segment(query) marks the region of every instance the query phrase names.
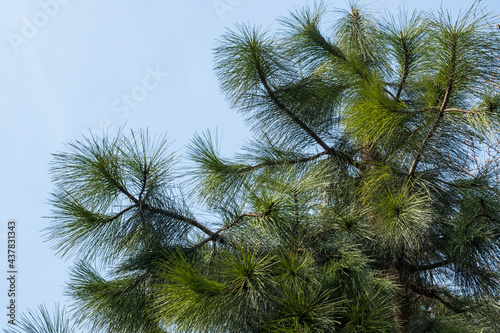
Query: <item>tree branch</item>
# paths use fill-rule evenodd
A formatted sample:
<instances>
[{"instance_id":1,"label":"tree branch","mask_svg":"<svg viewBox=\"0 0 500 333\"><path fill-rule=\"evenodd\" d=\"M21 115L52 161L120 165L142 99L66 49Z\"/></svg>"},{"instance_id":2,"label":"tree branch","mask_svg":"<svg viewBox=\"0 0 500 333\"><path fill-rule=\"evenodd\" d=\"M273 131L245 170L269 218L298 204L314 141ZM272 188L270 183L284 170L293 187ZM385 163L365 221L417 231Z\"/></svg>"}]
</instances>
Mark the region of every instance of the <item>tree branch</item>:
<instances>
[{"instance_id":1,"label":"tree branch","mask_svg":"<svg viewBox=\"0 0 500 333\"><path fill-rule=\"evenodd\" d=\"M386 88L384 88L383 91L387 93L392 99L393 97L393 100L398 101L402 101L391 92Z\"/></svg>"},{"instance_id":2,"label":"tree branch","mask_svg":"<svg viewBox=\"0 0 500 333\"><path fill-rule=\"evenodd\" d=\"M126 188L121 185L117 183L116 182L117 189L124 194L135 204L139 204L141 202L136 198L130 193L126 190Z\"/></svg>"},{"instance_id":3,"label":"tree branch","mask_svg":"<svg viewBox=\"0 0 500 333\"><path fill-rule=\"evenodd\" d=\"M148 169L145 164L144 166L143 173L143 183L139 196L139 201L141 201L142 197L143 194L146 188L147 179L148 173Z\"/></svg>"},{"instance_id":4,"label":"tree branch","mask_svg":"<svg viewBox=\"0 0 500 333\"><path fill-rule=\"evenodd\" d=\"M347 59L343 54L339 48L337 46L333 45L325 39L317 29L316 30L315 28L314 33L308 33L309 39L310 37L317 46L318 46L329 54L335 57L344 61L347 61ZM306 27L309 28L310 26Z\"/></svg>"},{"instance_id":5,"label":"tree branch","mask_svg":"<svg viewBox=\"0 0 500 333\"><path fill-rule=\"evenodd\" d=\"M466 114L475 114L479 113L490 112L490 110L467 110L456 108L448 108L450 109L445 109L444 112L458 112Z\"/></svg>"},{"instance_id":6,"label":"tree branch","mask_svg":"<svg viewBox=\"0 0 500 333\"><path fill-rule=\"evenodd\" d=\"M450 79L447 86L444 99L440 108L440 111L443 112L445 110L450 98L451 93L453 86L453 78L450 78Z\"/></svg>"},{"instance_id":7,"label":"tree branch","mask_svg":"<svg viewBox=\"0 0 500 333\"><path fill-rule=\"evenodd\" d=\"M309 36L319 47L334 57L339 59L348 64L349 64L348 59L344 56L339 48L335 46L330 44L324 37L319 34L319 38L314 36L310 35ZM397 97L387 89L384 88L384 92L386 92L392 98L397 101L401 101L399 98L399 93ZM367 76L359 70L355 71L364 78ZM356 20L354 16L352 16L354 20Z\"/></svg>"},{"instance_id":8,"label":"tree branch","mask_svg":"<svg viewBox=\"0 0 500 333\"><path fill-rule=\"evenodd\" d=\"M399 100L407 77L409 72L408 52L406 43L404 39L401 31L400 30L400 35L402 44L405 61L404 62L404 66L403 75L401 79L401 81L398 87L398 90L396 95L396 99Z\"/></svg>"},{"instance_id":9,"label":"tree branch","mask_svg":"<svg viewBox=\"0 0 500 333\"><path fill-rule=\"evenodd\" d=\"M336 157L347 162L353 166L353 161L347 154L337 151L330 147L310 128L303 122L284 105L277 97L274 91L272 90L260 68L257 68L258 75L261 82L268 95L276 106L288 116L301 128L315 140L328 154Z\"/></svg>"},{"instance_id":10,"label":"tree branch","mask_svg":"<svg viewBox=\"0 0 500 333\"><path fill-rule=\"evenodd\" d=\"M409 285L409 288L414 292L420 295L437 300L449 309L457 313L462 313L466 311L461 308L456 306L447 301L439 295L437 291L433 289L430 289L422 287L417 287L413 285Z\"/></svg>"},{"instance_id":11,"label":"tree branch","mask_svg":"<svg viewBox=\"0 0 500 333\"><path fill-rule=\"evenodd\" d=\"M441 110L435 120L432 126L428 132L422 143L417 151L417 154L416 154L409 171L408 174L409 177L413 177L416 170L417 166L420 161L421 156L429 140L434 133L438 126L438 125L444 114L444 110Z\"/></svg>"},{"instance_id":12,"label":"tree branch","mask_svg":"<svg viewBox=\"0 0 500 333\"><path fill-rule=\"evenodd\" d=\"M414 272L417 271L425 271L434 269L442 267L447 265L451 262L448 261L448 259L444 259L444 260L434 263L421 266L413 265L410 266L410 270Z\"/></svg>"},{"instance_id":13,"label":"tree branch","mask_svg":"<svg viewBox=\"0 0 500 333\"><path fill-rule=\"evenodd\" d=\"M210 236L214 236L214 232L209 229L194 219L190 218L178 213L157 208L151 206L147 204L143 204L142 207L156 213L159 213L168 217L185 222L197 228L206 234Z\"/></svg>"},{"instance_id":14,"label":"tree branch","mask_svg":"<svg viewBox=\"0 0 500 333\"><path fill-rule=\"evenodd\" d=\"M243 219L243 218L248 217L254 217L259 218L267 216L270 214L274 206L274 202L273 201L267 211L263 213L244 213L237 216L232 222L225 226L220 228L211 235L200 242L194 246L193 245L193 249L197 249L199 248L208 242L211 241L219 239L219 234L222 232L231 228Z\"/></svg>"},{"instance_id":15,"label":"tree branch","mask_svg":"<svg viewBox=\"0 0 500 333\"><path fill-rule=\"evenodd\" d=\"M474 221L479 218L483 217L488 218L489 216L483 212L480 213L476 214L468 221L468 222L465 229L465 232L469 232L468 231Z\"/></svg>"},{"instance_id":16,"label":"tree branch","mask_svg":"<svg viewBox=\"0 0 500 333\"><path fill-rule=\"evenodd\" d=\"M436 130L441 119L442 119L446 109L446 107L450 99L453 88L456 65L456 46L457 42L454 28L451 38L452 38L450 66L448 77L448 81L446 89L444 98L440 107L439 112L432 126L427 134L418 150L407 175L411 178L414 174L422 154L429 140L432 136Z\"/></svg>"},{"instance_id":17,"label":"tree branch","mask_svg":"<svg viewBox=\"0 0 500 333\"><path fill-rule=\"evenodd\" d=\"M133 284L128 286L123 292L124 293L125 293L129 292L137 287L140 283L144 282L150 273L152 269L151 267L149 268L148 268L146 272L137 277Z\"/></svg>"},{"instance_id":18,"label":"tree branch","mask_svg":"<svg viewBox=\"0 0 500 333\"><path fill-rule=\"evenodd\" d=\"M320 157L325 155L329 155L329 152L325 151L322 152L315 155L298 159L294 159L286 161L273 161L260 163L255 165L249 166L239 171L240 173L251 171L255 169L256 169L267 166L271 166L287 164L297 164L312 161Z\"/></svg>"},{"instance_id":19,"label":"tree branch","mask_svg":"<svg viewBox=\"0 0 500 333\"><path fill-rule=\"evenodd\" d=\"M120 215L131 209L136 206L141 205L145 209L147 209L153 212L159 213L174 219L182 221L187 223L197 228L206 234L211 236L215 233L194 219L190 218L178 213L157 208L153 207L148 204L143 203L126 190L126 188L116 182L117 189L124 194L132 201L133 201L135 205L131 206L125 210L119 213ZM119 216L115 216L115 217L111 219L115 219ZM145 186L144 182L143 189Z\"/></svg>"},{"instance_id":20,"label":"tree branch","mask_svg":"<svg viewBox=\"0 0 500 333\"><path fill-rule=\"evenodd\" d=\"M457 112L467 114L473 114L490 112L492 111L488 109L482 110L469 110L457 108L447 108L449 109L445 109L442 111L446 113L453 112ZM431 108L427 108L416 110L398 110L394 112L405 112L418 113L430 111L438 111L441 109L437 107L429 107Z\"/></svg>"},{"instance_id":21,"label":"tree branch","mask_svg":"<svg viewBox=\"0 0 500 333\"><path fill-rule=\"evenodd\" d=\"M124 209L118 213L114 216L110 218L103 222L106 223L111 222L115 220L128 211L139 206L139 204L135 204L131 206L130 206L125 209Z\"/></svg>"},{"instance_id":22,"label":"tree branch","mask_svg":"<svg viewBox=\"0 0 500 333\"><path fill-rule=\"evenodd\" d=\"M276 96L274 91L270 87L266 79L261 71L259 71L259 77L267 93L275 105L281 110L288 116L317 142L325 151L329 151L330 147L311 129L304 123L283 104Z\"/></svg>"}]
</instances>

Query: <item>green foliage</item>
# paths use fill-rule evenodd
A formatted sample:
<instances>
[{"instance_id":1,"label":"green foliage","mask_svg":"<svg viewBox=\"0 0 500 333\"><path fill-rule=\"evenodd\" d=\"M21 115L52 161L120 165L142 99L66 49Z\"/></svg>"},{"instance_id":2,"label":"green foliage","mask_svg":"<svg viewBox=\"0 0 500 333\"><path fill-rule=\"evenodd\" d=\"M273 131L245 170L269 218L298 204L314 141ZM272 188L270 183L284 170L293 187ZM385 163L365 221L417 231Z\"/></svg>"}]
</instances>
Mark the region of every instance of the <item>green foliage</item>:
<instances>
[{"instance_id":1,"label":"green foliage","mask_svg":"<svg viewBox=\"0 0 500 333\"><path fill-rule=\"evenodd\" d=\"M77 319L93 331L118 332L350 332L499 332L500 284L500 199L498 160L486 153L498 147L500 43L491 16L480 16L476 6L453 19L448 12L403 14L380 19L354 3L349 11L336 11L337 19L329 35L322 32L327 7L322 4L297 10L279 21L284 27L276 34L243 24L223 34L215 51L215 69L228 102L248 120L255 135L232 160L220 155L217 133L196 134L187 150L192 166L178 174L164 138L150 140L146 133L119 134L115 139L91 137L68 145L68 152L55 154L52 172L55 188L51 202L55 209L46 235L62 256L80 256L68 285ZM207 214L193 214L202 207Z\"/></svg>"},{"instance_id":2,"label":"green foliage","mask_svg":"<svg viewBox=\"0 0 500 333\"><path fill-rule=\"evenodd\" d=\"M6 333L74 333L77 327L70 319L64 308L55 307L54 313L52 317L45 305L40 305L38 311L28 310L27 313L22 313L20 318L15 325L9 325L10 328L2 330Z\"/></svg>"}]
</instances>

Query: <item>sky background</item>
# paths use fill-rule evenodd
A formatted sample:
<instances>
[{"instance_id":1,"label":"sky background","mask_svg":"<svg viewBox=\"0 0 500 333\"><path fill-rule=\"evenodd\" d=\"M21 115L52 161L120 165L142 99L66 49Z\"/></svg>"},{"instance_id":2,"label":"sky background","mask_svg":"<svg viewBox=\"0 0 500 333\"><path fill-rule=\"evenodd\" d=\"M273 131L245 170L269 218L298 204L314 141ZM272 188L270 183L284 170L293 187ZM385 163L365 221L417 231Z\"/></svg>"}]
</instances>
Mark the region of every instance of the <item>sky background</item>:
<instances>
[{"instance_id":1,"label":"sky background","mask_svg":"<svg viewBox=\"0 0 500 333\"><path fill-rule=\"evenodd\" d=\"M52 187L48 173L52 154L65 150L64 143L82 139L82 133L107 131L112 134L122 125L127 129L148 129L151 135L167 135L172 143L171 150L183 156L186 145L196 132L200 133L207 129L217 129L221 135L221 152L230 157L250 135L240 116L230 109L220 92L213 70L213 49L217 44L216 39L229 27L246 22L272 29L277 27L275 19L312 1L270 0L195 0L188 1L76 0L0 0L0 131L1 153L0 176L0 269L0 328L6 328L7 316L7 222L13 218L17 223L17 315L28 307L34 309L44 302L50 309L57 303L69 305L70 300L62 296L72 259L59 258L42 236L42 230L49 225L50 206L48 200ZM456 14L472 5L474 0L380 0L364 2L374 11L396 14L405 9L438 10L440 6ZM500 12L500 0L481 0L480 5L491 11ZM345 1L326 1L333 8L348 8ZM126 100L125 95L135 95L135 100Z\"/></svg>"}]
</instances>

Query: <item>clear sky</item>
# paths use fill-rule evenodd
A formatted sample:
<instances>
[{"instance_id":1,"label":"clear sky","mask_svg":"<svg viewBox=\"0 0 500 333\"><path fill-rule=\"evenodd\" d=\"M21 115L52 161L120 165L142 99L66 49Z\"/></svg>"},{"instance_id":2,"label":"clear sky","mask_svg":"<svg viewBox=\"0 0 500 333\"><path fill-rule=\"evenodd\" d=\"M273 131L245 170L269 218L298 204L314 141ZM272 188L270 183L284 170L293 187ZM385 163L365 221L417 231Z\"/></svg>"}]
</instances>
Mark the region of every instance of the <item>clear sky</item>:
<instances>
[{"instance_id":1,"label":"clear sky","mask_svg":"<svg viewBox=\"0 0 500 333\"><path fill-rule=\"evenodd\" d=\"M57 257L41 236L41 230L49 224L50 206L47 201L52 188L48 174L51 154L64 150L64 143L79 139L90 129L96 132L106 129L112 133L120 126L133 129L148 128L151 135L166 133L173 143L171 147L182 155L193 133L217 128L222 135L222 153L230 156L249 135L240 117L230 109L221 94L214 75L212 50L225 27L233 27L237 23L248 22L272 28L276 26L274 20L295 8L314 1L296 0L195 0L188 1L158 0L139 1L124 0L0 0L0 134L1 142L0 189L0 309L0 328L6 327L7 311L7 223L11 218L17 220L17 312L46 303L50 309L57 302L64 304L70 300L62 296L70 262ZM441 6L455 13L470 7L475 0L373 0L366 2L372 10L396 14L402 9L436 10ZM500 0L481 0L480 5L500 13ZM333 7L347 8L345 1L325 1Z\"/></svg>"}]
</instances>

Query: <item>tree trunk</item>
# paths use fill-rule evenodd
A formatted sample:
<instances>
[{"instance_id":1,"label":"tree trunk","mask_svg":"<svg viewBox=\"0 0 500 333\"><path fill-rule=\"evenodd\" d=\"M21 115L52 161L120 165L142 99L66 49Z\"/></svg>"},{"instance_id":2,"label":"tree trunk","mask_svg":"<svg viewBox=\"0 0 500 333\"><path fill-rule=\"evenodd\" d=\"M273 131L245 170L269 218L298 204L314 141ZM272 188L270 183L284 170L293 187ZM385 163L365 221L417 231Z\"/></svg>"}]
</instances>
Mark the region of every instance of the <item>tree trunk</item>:
<instances>
[{"instance_id":1,"label":"tree trunk","mask_svg":"<svg viewBox=\"0 0 500 333\"><path fill-rule=\"evenodd\" d=\"M408 289L404 287L399 295L397 300L394 304L393 311L394 320L396 325L396 333L403 333L407 332L407 329L411 319L411 302Z\"/></svg>"},{"instance_id":2,"label":"tree trunk","mask_svg":"<svg viewBox=\"0 0 500 333\"><path fill-rule=\"evenodd\" d=\"M405 253L405 249L402 245L398 260L393 263L394 265L393 269L394 275L401 287L401 291L397 294L393 309L393 314L397 333L406 333L411 320L412 310L411 292L409 286L409 271L404 259Z\"/></svg>"}]
</instances>

